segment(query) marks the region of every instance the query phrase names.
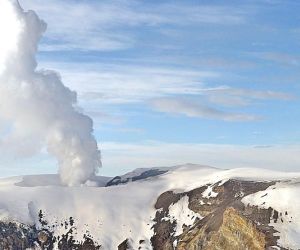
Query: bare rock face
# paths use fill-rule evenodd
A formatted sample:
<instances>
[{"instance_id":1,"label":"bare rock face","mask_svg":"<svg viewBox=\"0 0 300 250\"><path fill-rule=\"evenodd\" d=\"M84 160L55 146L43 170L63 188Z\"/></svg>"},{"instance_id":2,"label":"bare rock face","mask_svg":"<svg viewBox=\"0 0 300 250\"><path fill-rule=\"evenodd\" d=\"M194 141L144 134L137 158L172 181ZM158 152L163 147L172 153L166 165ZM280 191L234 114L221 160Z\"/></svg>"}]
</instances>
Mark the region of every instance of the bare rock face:
<instances>
[{"instance_id":1,"label":"bare rock face","mask_svg":"<svg viewBox=\"0 0 300 250\"><path fill-rule=\"evenodd\" d=\"M236 209L229 207L224 211L223 218L223 222L221 226L217 232L213 235L210 244L207 248L213 248L218 249L216 248L230 249L234 248L235 249L244 249L245 245L250 249L264 249L266 243L264 234L258 230L255 225L251 221L240 215Z\"/></svg>"},{"instance_id":2,"label":"bare rock face","mask_svg":"<svg viewBox=\"0 0 300 250\"><path fill-rule=\"evenodd\" d=\"M67 233L57 237L55 237L49 228L57 225L49 225L46 221L42 219L42 212L39 213L40 221L42 228L38 230L35 225L31 226L18 223L14 222L0 222L0 249L7 250L24 250L28 249L45 250L50 250L54 249L55 242L57 246L55 249L64 250L68 250L72 249L77 250L98 250L102 247L95 243L92 238L85 234L84 240L80 242L75 241L73 238L73 231L75 228L71 218L69 219L71 220L62 224L64 228L67 224L70 228Z\"/></svg>"},{"instance_id":3,"label":"bare rock face","mask_svg":"<svg viewBox=\"0 0 300 250\"><path fill-rule=\"evenodd\" d=\"M130 249L130 247L129 240L127 239L125 240L118 246L118 250L125 250Z\"/></svg>"},{"instance_id":4,"label":"bare rock face","mask_svg":"<svg viewBox=\"0 0 300 250\"><path fill-rule=\"evenodd\" d=\"M270 186L276 184L273 182L258 182L235 180L230 180L224 183L217 183L203 186L186 193L182 193L164 192L158 199L155 206L157 210L154 228L154 235L151 240L154 249L161 250L169 250L173 249L184 250L242 250L249 249L253 250L270 249L277 245L278 236L273 236L276 232L273 227L269 226L270 221L276 213L272 208L267 209L263 209L253 206L245 206L241 201L242 198L250 194L267 189ZM176 235L176 221L168 220L170 205L174 204L184 196L188 196L189 201L188 204L189 209L201 215L201 219L196 219L194 224L189 226L184 226L183 231L180 235Z\"/></svg>"},{"instance_id":5,"label":"bare rock face","mask_svg":"<svg viewBox=\"0 0 300 250\"><path fill-rule=\"evenodd\" d=\"M188 234L183 237L178 244L176 249L180 250L191 249L201 249L205 250L214 249L230 250L234 249L239 250L249 249L258 250L265 249L266 242L265 239L265 235L257 229L253 223L249 220L240 215L236 209L229 207L224 211L223 216L223 221L220 227L217 231L212 231L208 234L205 227L199 230L195 235L190 235Z\"/></svg>"},{"instance_id":6,"label":"bare rock face","mask_svg":"<svg viewBox=\"0 0 300 250\"><path fill-rule=\"evenodd\" d=\"M47 243L47 242L49 239L50 238L48 232L46 231L40 231L38 234L38 238L39 242L41 242L43 244Z\"/></svg>"},{"instance_id":7,"label":"bare rock face","mask_svg":"<svg viewBox=\"0 0 300 250\"><path fill-rule=\"evenodd\" d=\"M168 170L151 169L143 172L136 176L129 177L123 178L121 176L117 176L107 182L106 186L112 186L116 185L125 184L129 182L134 182L136 181L145 179L158 176L168 172Z\"/></svg>"}]
</instances>

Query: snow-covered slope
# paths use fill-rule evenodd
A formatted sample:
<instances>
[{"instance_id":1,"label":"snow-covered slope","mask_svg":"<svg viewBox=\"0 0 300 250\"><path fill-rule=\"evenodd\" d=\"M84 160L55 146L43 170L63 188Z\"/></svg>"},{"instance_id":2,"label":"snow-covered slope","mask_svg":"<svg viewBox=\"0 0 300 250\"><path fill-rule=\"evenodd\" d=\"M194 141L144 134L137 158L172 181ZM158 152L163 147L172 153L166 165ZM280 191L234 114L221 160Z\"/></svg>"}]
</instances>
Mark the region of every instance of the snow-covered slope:
<instances>
[{"instance_id":1,"label":"snow-covered slope","mask_svg":"<svg viewBox=\"0 0 300 250\"><path fill-rule=\"evenodd\" d=\"M161 174L127 183L122 185L104 186L112 178L106 177L96 179L88 185L77 187L67 187L61 186L58 177L53 175L13 177L0 180L0 220L12 220L30 225L35 224L41 227L39 213L41 209L43 213L43 219L47 221L55 235L62 235L68 230L69 226L61 226L61 223L72 217L75 222L77 234L74 234L75 239L80 240L86 232L105 249L117 249L121 242L128 238L133 249L153 249L150 240L154 233L155 216L157 211L155 205L159 196L166 191L171 191L176 194L183 193L206 185L203 195L203 199L215 198L219 194L211 189L217 185L221 185L230 179L249 181L275 181L267 190L245 196L242 201L246 204L256 205L265 208L271 207L282 214L282 222L278 223L271 222L280 237L279 244L294 249L300 249L300 199L299 195L300 187L300 173L289 173L258 169L240 169L222 170L206 166L188 164L167 169ZM203 215L194 213L188 209L189 198L183 196L179 201L169 206L172 217L164 219L178 221L176 235L182 234L182 225L188 226L201 219ZM130 178L141 175L144 171L140 170L129 174ZM204 201L199 200L199 204Z\"/></svg>"},{"instance_id":2,"label":"snow-covered slope","mask_svg":"<svg viewBox=\"0 0 300 250\"><path fill-rule=\"evenodd\" d=\"M275 235L279 235L279 243L280 245L290 249L300 249L300 185L299 178L295 177L287 182L279 182L274 185L263 191L258 192L245 197L242 201L246 204L256 205L262 208L266 209L270 207L278 211L278 217L272 219L270 224L278 231Z\"/></svg>"}]
</instances>

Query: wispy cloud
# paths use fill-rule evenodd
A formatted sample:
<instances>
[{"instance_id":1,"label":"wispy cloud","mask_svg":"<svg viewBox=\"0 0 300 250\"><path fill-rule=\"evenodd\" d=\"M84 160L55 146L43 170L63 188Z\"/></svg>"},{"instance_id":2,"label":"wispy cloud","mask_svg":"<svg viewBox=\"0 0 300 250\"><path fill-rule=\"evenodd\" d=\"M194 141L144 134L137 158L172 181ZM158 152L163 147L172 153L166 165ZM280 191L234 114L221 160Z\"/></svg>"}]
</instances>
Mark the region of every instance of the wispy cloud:
<instances>
[{"instance_id":1,"label":"wispy cloud","mask_svg":"<svg viewBox=\"0 0 300 250\"><path fill-rule=\"evenodd\" d=\"M277 63L284 65L293 66L300 66L300 56L292 54L279 52L266 52L262 53L255 53L258 57L264 60L265 60Z\"/></svg>"},{"instance_id":2,"label":"wispy cloud","mask_svg":"<svg viewBox=\"0 0 300 250\"><path fill-rule=\"evenodd\" d=\"M278 100L287 101L292 100L296 97L289 93L267 90L261 90L242 88L235 88L228 86L214 84L210 84L211 81L215 82L222 81L222 74L212 71L202 71L194 69L158 65L154 64L155 65L121 64L97 63L93 64L79 63L58 63L44 62L42 65L48 68L56 69L61 72L64 81L71 89L75 89L78 92L80 101L91 103L110 105L115 105L141 103L143 105L150 104L154 110L170 114L185 115L185 116L230 121L255 121L262 118L254 114L248 114L238 110L240 107L253 105L259 102L264 102L268 100ZM227 111L227 107L235 107L238 111Z\"/></svg>"},{"instance_id":3,"label":"wispy cloud","mask_svg":"<svg viewBox=\"0 0 300 250\"><path fill-rule=\"evenodd\" d=\"M289 93L266 90L259 90L236 88L225 86L220 86L213 88L204 88L199 91L198 99L183 97L167 97L157 98L151 101L151 104L154 109L161 112L180 115L184 115L190 117L194 117L210 119L214 119L228 121L256 121L264 118L257 115L238 112L234 112L224 111L224 109L220 109L219 106L228 107L226 106L232 107L247 106L255 104L257 101L274 100L283 100L285 101L292 100L296 97ZM204 101L208 103L207 105Z\"/></svg>"},{"instance_id":4,"label":"wispy cloud","mask_svg":"<svg viewBox=\"0 0 300 250\"><path fill-rule=\"evenodd\" d=\"M226 86L221 87L205 91L209 101L212 103L218 104L226 106L245 106L250 105L254 103L258 100L282 100L286 101L295 99L294 95L289 93L267 90L256 90L243 88L234 88Z\"/></svg>"},{"instance_id":5,"label":"wispy cloud","mask_svg":"<svg viewBox=\"0 0 300 250\"><path fill-rule=\"evenodd\" d=\"M21 0L23 6L27 9L33 9L37 11L41 17L45 19L49 25L46 37L39 49L46 51L63 50L116 50L128 48L133 46L136 40L135 35L132 29L144 26L154 28L161 25L179 25L181 26L195 24L216 24L221 25L232 24L232 25L243 22L244 18L247 13L238 8L222 6L194 5L176 4L152 3L143 4L138 1L73 1L53 0L49 1L37 0ZM68 15L65 14L65 10L68 10Z\"/></svg>"},{"instance_id":6,"label":"wispy cloud","mask_svg":"<svg viewBox=\"0 0 300 250\"><path fill-rule=\"evenodd\" d=\"M138 64L133 64L129 63L123 64L97 63L67 63L47 61L41 63L41 67L50 68L59 71L67 85L77 91L81 98L91 100L100 100L104 102L121 103L144 101L151 98L168 96L173 95L198 95L210 98L212 103L229 104L236 106L240 104L246 104L254 100L291 100L295 98L293 94L282 92L267 90L259 90L244 88L235 88L228 86L213 84L213 86L209 83L213 80L215 82L222 81L222 74L215 71L203 71L195 69L152 64L143 66ZM246 103L238 103L243 100ZM221 101L224 97L224 103Z\"/></svg>"},{"instance_id":7,"label":"wispy cloud","mask_svg":"<svg viewBox=\"0 0 300 250\"><path fill-rule=\"evenodd\" d=\"M88 100L98 101L104 103L113 103L115 104L141 102L157 97L172 95L195 95L200 93L205 87L204 83L207 79L218 78L218 73L211 71L204 71L187 69L183 68L153 65L151 66L142 66L135 64L120 65L116 64L94 64L50 63L45 63L42 65L48 68L56 69L61 72L64 81L70 87L79 93L79 97Z\"/></svg>"},{"instance_id":8,"label":"wispy cloud","mask_svg":"<svg viewBox=\"0 0 300 250\"><path fill-rule=\"evenodd\" d=\"M151 106L158 111L168 113L180 115L184 115L190 117L194 117L210 119L214 119L228 121L252 121L261 119L259 116L247 114L227 112L211 107L205 105L191 100L179 98L173 98L158 98L151 101Z\"/></svg>"}]
</instances>

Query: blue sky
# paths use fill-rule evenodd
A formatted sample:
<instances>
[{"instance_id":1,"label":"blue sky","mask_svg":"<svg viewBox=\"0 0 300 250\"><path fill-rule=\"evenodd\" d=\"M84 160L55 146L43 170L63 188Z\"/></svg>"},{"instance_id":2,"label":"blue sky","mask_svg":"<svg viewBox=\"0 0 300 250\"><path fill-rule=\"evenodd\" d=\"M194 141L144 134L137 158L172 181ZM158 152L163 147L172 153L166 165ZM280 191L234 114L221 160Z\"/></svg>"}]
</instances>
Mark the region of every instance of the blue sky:
<instances>
[{"instance_id":1,"label":"blue sky","mask_svg":"<svg viewBox=\"0 0 300 250\"><path fill-rule=\"evenodd\" d=\"M300 87L300 50L300 1L265 0L257 1L142 1L50 0L19 0L24 9L33 9L47 22L48 28L41 42L38 55L39 68L49 68L60 72L64 83L78 93L79 106L94 119L95 134L102 150L103 162L102 174L113 175L138 167L178 164L189 162L216 165L220 167L252 166L296 170L300 163L295 156L299 150L300 131L299 127L300 117L299 101ZM33 172L31 165L41 165L39 172L53 172L52 159L42 154L32 159L26 159L27 172ZM216 154L207 154L207 148Z\"/></svg>"}]
</instances>

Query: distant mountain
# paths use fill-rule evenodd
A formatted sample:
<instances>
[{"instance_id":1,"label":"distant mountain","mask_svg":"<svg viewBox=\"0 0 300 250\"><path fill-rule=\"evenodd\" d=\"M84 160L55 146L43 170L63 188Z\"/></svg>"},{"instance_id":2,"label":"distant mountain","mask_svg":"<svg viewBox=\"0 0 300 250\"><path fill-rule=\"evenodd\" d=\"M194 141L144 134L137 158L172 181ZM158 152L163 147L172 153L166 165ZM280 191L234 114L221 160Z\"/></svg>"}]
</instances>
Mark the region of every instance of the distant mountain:
<instances>
[{"instance_id":1,"label":"distant mountain","mask_svg":"<svg viewBox=\"0 0 300 250\"><path fill-rule=\"evenodd\" d=\"M300 249L300 173L286 173L260 169L237 169L223 170L205 166L187 164L168 168L159 168L137 169L125 175L116 177L97 177L80 187L66 187L61 185L57 175L24 176L7 178L0 180L0 249L116 249L125 250L129 249L188 250L202 250L226 249L230 250L259 249Z\"/></svg>"}]
</instances>

